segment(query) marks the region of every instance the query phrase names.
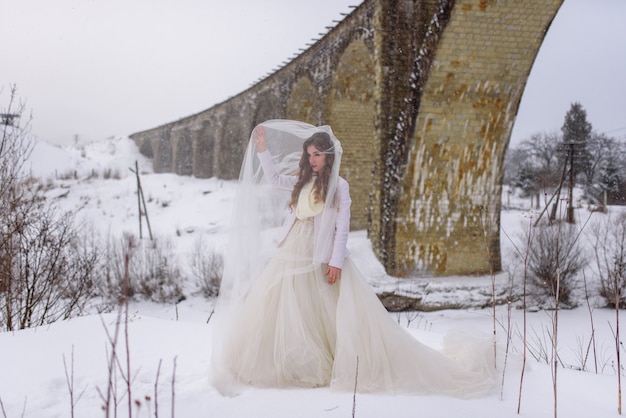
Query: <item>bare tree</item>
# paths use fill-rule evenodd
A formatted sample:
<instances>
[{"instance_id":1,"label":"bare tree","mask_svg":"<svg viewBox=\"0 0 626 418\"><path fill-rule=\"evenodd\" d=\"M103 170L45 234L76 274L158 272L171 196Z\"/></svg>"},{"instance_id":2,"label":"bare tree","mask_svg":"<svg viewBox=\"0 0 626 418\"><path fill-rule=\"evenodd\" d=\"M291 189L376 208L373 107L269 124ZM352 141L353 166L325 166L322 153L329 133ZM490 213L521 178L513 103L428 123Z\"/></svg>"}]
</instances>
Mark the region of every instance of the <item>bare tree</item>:
<instances>
[{"instance_id":1,"label":"bare tree","mask_svg":"<svg viewBox=\"0 0 626 418\"><path fill-rule=\"evenodd\" d=\"M619 144L615 139L604 134L594 132L591 135L587 144L587 150L589 154L589 159L588 163L584 168L584 173L587 184L591 185L597 182L602 168L609 162L616 161L616 157L618 157L620 149Z\"/></svg>"},{"instance_id":2,"label":"bare tree","mask_svg":"<svg viewBox=\"0 0 626 418\"><path fill-rule=\"evenodd\" d=\"M529 155L541 169L551 173L559 173L558 167L557 150L560 139L558 134L554 132L550 133L545 133L541 134L537 133L533 134L527 139L523 140L521 143L521 147L526 150Z\"/></svg>"},{"instance_id":3,"label":"bare tree","mask_svg":"<svg viewBox=\"0 0 626 418\"><path fill-rule=\"evenodd\" d=\"M48 323L80 314L91 295L92 274L98 254L97 249L82 246L71 213L60 214L43 198L39 182L28 175L25 168L35 143L27 128L28 124L15 123L2 125L0 135L0 328L12 330ZM9 104L2 114L18 115L11 120L20 122L24 105L15 106L16 89L12 86Z\"/></svg>"},{"instance_id":4,"label":"bare tree","mask_svg":"<svg viewBox=\"0 0 626 418\"><path fill-rule=\"evenodd\" d=\"M0 112L3 116L3 123L0 126L0 202L5 210L7 206L10 202L9 194L15 194L14 187L24 176L24 167L35 145L35 141L34 137L30 135L30 117L23 119L25 106L24 103L17 103L17 87L11 86L9 101L6 107L1 107ZM6 115L10 115L10 117L4 117Z\"/></svg>"},{"instance_id":5,"label":"bare tree","mask_svg":"<svg viewBox=\"0 0 626 418\"><path fill-rule=\"evenodd\" d=\"M560 139L558 134L554 133L535 133L520 143L518 147L512 148L507 155L505 175L505 183L523 190L525 194L532 196L536 195L547 188L552 188L558 183L560 170L557 155L557 150Z\"/></svg>"}]
</instances>

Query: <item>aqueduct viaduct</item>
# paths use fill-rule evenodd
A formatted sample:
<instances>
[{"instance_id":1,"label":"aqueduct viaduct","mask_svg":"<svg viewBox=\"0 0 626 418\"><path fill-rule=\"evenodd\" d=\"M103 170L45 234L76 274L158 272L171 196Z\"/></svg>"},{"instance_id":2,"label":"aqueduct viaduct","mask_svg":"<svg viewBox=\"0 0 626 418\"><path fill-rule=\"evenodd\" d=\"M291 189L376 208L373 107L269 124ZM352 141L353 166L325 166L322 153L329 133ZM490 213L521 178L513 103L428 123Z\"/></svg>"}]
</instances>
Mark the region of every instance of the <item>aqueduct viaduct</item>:
<instances>
[{"instance_id":1,"label":"aqueduct viaduct","mask_svg":"<svg viewBox=\"0 0 626 418\"><path fill-rule=\"evenodd\" d=\"M365 0L319 40L294 59L244 92L197 114L161 126L131 135L143 153L153 158L154 170L201 177L237 178L243 153L253 126L265 120L278 118L297 119L317 125L330 124L344 147L342 174L351 184L353 229L367 229L375 252L390 275L403 276L411 274L460 275L492 272L501 270L499 230L504 157L525 84L545 34L564 0Z\"/></svg>"}]
</instances>

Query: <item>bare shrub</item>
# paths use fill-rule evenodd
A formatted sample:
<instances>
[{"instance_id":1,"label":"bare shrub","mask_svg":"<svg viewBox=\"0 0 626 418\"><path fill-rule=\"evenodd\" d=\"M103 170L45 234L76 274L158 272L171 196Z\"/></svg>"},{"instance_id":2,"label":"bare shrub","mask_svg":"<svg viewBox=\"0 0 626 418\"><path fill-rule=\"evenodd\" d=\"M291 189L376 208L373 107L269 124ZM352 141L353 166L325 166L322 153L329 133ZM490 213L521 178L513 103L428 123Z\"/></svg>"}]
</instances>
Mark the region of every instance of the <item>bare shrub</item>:
<instances>
[{"instance_id":1,"label":"bare shrub","mask_svg":"<svg viewBox=\"0 0 626 418\"><path fill-rule=\"evenodd\" d=\"M57 176L56 176L58 180L74 180L78 179L78 175L77 171L73 169L69 169L62 173L57 173Z\"/></svg>"},{"instance_id":2,"label":"bare shrub","mask_svg":"<svg viewBox=\"0 0 626 418\"><path fill-rule=\"evenodd\" d=\"M151 240L140 240L132 234L126 234L122 239L116 240L110 237L103 251L105 262L100 265L101 279L98 284L99 294L110 303L115 304L123 297L142 297L146 299L161 303L177 302L184 299L182 288L182 276L171 241L163 238ZM127 255L129 259L128 268L128 288L124 289L125 260Z\"/></svg>"},{"instance_id":3,"label":"bare shrub","mask_svg":"<svg viewBox=\"0 0 626 418\"><path fill-rule=\"evenodd\" d=\"M531 328L529 336L525 340L525 348L532 358L536 361L540 363L550 364L551 362L552 347L553 343L553 338L551 329L547 327L542 327L539 333L535 328Z\"/></svg>"},{"instance_id":4,"label":"bare shrub","mask_svg":"<svg viewBox=\"0 0 626 418\"><path fill-rule=\"evenodd\" d=\"M189 260L192 274L200 290L204 296L211 297L218 296L223 270L223 256L212 248L209 248L203 239L200 237L196 240L194 248Z\"/></svg>"},{"instance_id":5,"label":"bare shrub","mask_svg":"<svg viewBox=\"0 0 626 418\"><path fill-rule=\"evenodd\" d=\"M28 215L18 212L14 218L9 219L5 218L4 227L12 228L9 235L4 235L1 240L1 267L0 324L8 330L21 329L53 322L60 319L66 319L80 314L92 295L92 281L97 259L97 251L81 247L70 213L59 217L51 208L42 204L34 207L29 207L31 211Z\"/></svg>"},{"instance_id":6,"label":"bare shrub","mask_svg":"<svg viewBox=\"0 0 626 418\"><path fill-rule=\"evenodd\" d=\"M545 223L540 223L534 228L532 241L529 248L528 261L528 269L530 274L529 293L539 304L556 303L571 307L575 304L572 298L572 293L577 286L576 275L587 263L578 239L579 234L574 224L562 223L550 225Z\"/></svg>"},{"instance_id":7,"label":"bare shrub","mask_svg":"<svg viewBox=\"0 0 626 418\"><path fill-rule=\"evenodd\" d=\"M97 282L95 284L96 294L104 299L105 306L111 307L117 305L123 296L133 296L128 294L124 295L122 287L124 278L124 239L121 243L115 240L109 234L101 247L101 261L98 266Z\"/></svg>"},{"instance_id":8,"label":"bare shrub","mask_svg":"<svg viewBox=\"0 0 626 418\"><path fill-rule=\"evenodd\" d=\"M593 250L600 283L600 295L606 302L607 306L614 308L626 308L626 214L622 214L617 217L607 217L604 221L597 224L592 227Z\"/></svg>"},{"instance_id":9,"label":"bare shrub","mask_svg":"<svg viewBox=\"0 0 626 418\"><path fill-rule=\"evenodd\" d=\"M106 168L105 170L104 168L102 175L104 179L115 179L117 180L121 179L121 174L119 170L118 169Z\"/></svg>"},{"instance_id":10,"label":"bare shrub","mask_svg":"<svg viewBox=\"0 0 626 418\"><path fill-rule=\"evenodd\" d=\"M89 174L87 178L87 180L94 180L99 178L100 177L100 173L95 169L92 169Z\"/></svg>"},{"instance_id":11,"label":"bare shrub","mask_svg":"<svg viewBox=\"0 0 626 418\"><path fill-rule=\"evenodd\" d=\"M175 257L175 253L170 240L149 240L140 241L136 252L131 258L130 270L131 284L134 280L136 291L151 300L158 302L177 302L183 298L182 287L182 276Z\"/></svg>"}]
</instances>

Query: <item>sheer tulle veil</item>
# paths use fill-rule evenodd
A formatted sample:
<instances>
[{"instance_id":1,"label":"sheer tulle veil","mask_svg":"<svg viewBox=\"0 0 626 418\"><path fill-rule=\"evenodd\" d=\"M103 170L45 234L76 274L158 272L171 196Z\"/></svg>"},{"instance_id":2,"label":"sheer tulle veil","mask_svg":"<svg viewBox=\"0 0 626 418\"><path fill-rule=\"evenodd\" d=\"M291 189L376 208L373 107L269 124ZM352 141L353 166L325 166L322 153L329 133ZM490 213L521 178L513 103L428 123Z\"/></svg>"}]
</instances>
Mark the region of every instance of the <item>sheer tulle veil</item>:
<instances>
[{"instance_id":1,"label":"sheer tulle veil","mask_svg":"<svg viewBox=\"0 0 626 418\"><path fill-rule=\"evenodd\" d=\"M220 369L223 340L230 326L229 320L241 305L254 282L276 250L281 232L290 225L284 225L289 209L290 192L273 187L265 177L257 156L257 148L252 133L244 156L232 211L229 237L224 254L224 270L214 320L213 348L211 364L213 382L219 390L228 391L227 373ZM320 232L321 239L317 240L313 260L314 265L322 263L326 255L330 253L334 231L337 211L332 209L339 175L342 152L341 144L334 135L330 126L314 126L303 122L288 120L270 120L260 124L265 132L268 147L279 175L297 175L304 142L315 133L320 131L328 133L333 144L331 149L322 151L334 154L334 161L327 191L326 205L329 210L323 210Z\"/></svg>"}]
</instances>

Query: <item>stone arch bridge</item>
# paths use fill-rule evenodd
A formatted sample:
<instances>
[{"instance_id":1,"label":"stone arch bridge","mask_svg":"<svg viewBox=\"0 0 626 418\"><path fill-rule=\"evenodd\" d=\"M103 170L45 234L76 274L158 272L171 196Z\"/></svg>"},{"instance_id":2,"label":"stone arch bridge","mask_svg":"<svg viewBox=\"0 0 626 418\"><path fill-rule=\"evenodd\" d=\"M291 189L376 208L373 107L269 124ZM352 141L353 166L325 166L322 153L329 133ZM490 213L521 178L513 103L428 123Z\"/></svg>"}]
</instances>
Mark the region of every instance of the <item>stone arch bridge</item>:
<instances>
[{"instance_id":1,"label":"stone arch bridge","mask_svg":"<svg viewBox=\"0 0 626 418\"><path fill-rule=\"evenodd\" d=\"M155 171L235 180L252 127L263 121L276 118L298 119L317 125L330 124L345 148L341 174L351 183L353 229L367 229L375 252L389 274L403 276L418 274L432 276L482 274L501 270L499 235L503 162L518 107L530 70L546 33L563 0L365 0L311 47L253 86L226 101L188 117L131 135L143 154L152 157Z\"/></svg>"}]
</instances>

